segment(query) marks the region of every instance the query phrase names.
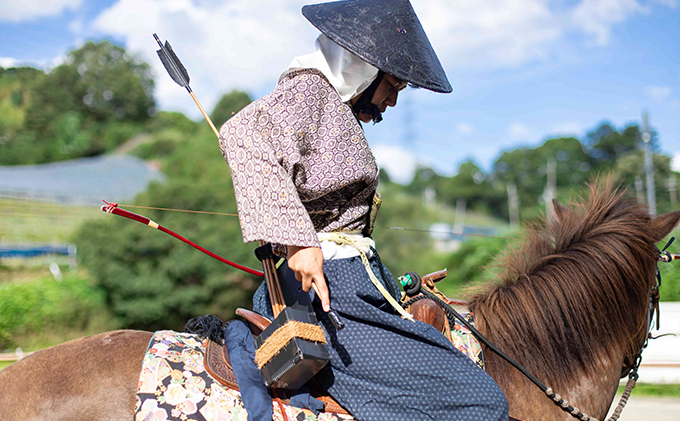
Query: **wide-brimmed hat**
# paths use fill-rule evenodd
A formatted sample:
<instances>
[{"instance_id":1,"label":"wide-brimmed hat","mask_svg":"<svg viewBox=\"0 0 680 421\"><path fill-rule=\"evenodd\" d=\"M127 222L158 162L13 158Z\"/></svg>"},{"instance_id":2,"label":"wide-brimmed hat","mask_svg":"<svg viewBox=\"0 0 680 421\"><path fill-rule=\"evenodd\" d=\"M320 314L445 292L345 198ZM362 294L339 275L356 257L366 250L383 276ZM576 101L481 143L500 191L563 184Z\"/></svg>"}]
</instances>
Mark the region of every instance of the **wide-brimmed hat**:
<instances>
[{"instance_id":1,"label":"wide-brimmed hat","mask_svg":"<svg viewBox=\"0 0 680 421\"><path fill-rule=\"evenodd\" d=\"M440 62L425 33L420 22L408 0L344 0L319 4L307 5L302 8L303 15L317 28L330 39L379 69L417 86L437 92L450 93L452 89Z\"/></svg>"}]
</instances>

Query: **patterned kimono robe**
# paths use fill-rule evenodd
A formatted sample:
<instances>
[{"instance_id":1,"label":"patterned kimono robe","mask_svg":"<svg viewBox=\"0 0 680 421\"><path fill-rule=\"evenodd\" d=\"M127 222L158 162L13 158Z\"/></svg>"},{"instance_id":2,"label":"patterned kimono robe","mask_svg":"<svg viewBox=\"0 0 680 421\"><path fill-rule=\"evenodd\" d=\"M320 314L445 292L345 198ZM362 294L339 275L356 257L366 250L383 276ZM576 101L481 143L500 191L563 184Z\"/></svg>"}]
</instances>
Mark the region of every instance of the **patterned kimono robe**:
<instances>
[{"instance_id":1,"label":"patterned kimono robe","mask_svg":"<svg viewBox=\"0 0 680 421\"><path fill-rule=\"evenodd\" d=\"M315 233L340 230L369 231L370 209L378 182L378 169L360 126L349 105L342 103L338 94L321 73L310 68L285 75L272 93L251 104L225 123L221 130L220 146L230 166L235 189L244 242L262 240L280 244L302 246L320 246ZM328 283L331 306L343 320L346 328L336 331L316 298L313 303L317 317L325 330L331 362L315 377L338 401L358 419L374 421L418 420L495 421L508 419L507 401L495 382L430 325L400 318L371 282L360 257L325 260L323 269ZM370 260L370 269L395 298L399 298L397 284L375 252ZM254 310L273 319L264 282L254 297Z\"/></svg>"},{"instance_id":2,"label":"patterned kimono robe","mask_svg":"<svg viewBox=\"0 0 680 421\"><path fill-rule=\"evenodd\" d=\"M370 209L378 182L378 168L360 125L347 104L341 102L338 94L320 73L306 69L288 74L272 93L249 105L225 123L220 132L220 147L230 167L236 195L240 221L245 242L262 240L276 244L294 245L302 247L319 246L316 233L343 230L363 231L367 226Z\"/></svg>"}]
</instances>

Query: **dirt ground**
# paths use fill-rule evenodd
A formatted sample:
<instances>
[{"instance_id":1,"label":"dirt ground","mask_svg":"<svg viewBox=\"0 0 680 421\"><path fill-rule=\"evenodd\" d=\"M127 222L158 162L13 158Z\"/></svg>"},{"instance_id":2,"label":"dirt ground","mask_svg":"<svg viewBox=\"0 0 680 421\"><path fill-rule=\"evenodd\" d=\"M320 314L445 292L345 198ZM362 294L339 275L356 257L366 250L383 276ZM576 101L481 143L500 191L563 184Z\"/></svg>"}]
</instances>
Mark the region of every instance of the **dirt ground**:
<instances>
[{"instance_id":1,"label":"dirt ground","mask_svg":"<svg viewBox=\"0 0 680 421\"><path fill-rule=\"evenodd\" d=\"M680 398L664 398L642 397L637 397L633 395L623 411L619 421L680 421ZM614 402L618 402L618 395Z\"/></svg>"}]
</instances>

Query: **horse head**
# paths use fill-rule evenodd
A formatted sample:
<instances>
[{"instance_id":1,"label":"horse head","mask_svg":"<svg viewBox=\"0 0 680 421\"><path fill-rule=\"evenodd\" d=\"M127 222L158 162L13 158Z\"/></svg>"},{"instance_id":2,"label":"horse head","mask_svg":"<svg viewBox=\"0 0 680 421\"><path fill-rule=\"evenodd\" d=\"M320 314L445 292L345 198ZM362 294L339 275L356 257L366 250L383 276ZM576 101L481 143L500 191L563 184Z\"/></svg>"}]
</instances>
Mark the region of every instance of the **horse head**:
<instances>
[{"instance_id":1,"label":"horse head","mask_svg":"<svg viewBox=\"0 0 680 421\"><path fill-rule=\"evenodd\" d=\"M564 207L555 200L553 216L529 227L527 236L519 246L509 250L499 263L505 271L496 282L470 301L480 330L489 340L586 413L602 420L611 403L623 368L640 350L647 334L647 320L651 294L655 285L659 252L655 245L675 227L680 219L680 210L651 218L645 205L638 203L608 181L590 183L588 197ZM487 370L503 389L511 403L511 415L525 419L564 419L565 415L547 399L538 397L537 391L511 367L495 356L486 353ZM547 405L535 404L542 400Z\"/></svg>"}]
</instances>

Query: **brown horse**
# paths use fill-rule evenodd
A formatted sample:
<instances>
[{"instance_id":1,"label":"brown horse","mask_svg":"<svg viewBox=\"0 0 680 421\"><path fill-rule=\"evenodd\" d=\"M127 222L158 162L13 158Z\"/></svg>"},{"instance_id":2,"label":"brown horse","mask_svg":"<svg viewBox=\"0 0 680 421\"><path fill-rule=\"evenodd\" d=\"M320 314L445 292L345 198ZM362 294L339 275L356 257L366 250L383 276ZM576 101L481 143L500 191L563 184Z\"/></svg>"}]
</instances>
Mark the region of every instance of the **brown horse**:
<instances>
[{"instance_id":1,"label":"brown horse","mask_svg":"<svg viewBox=\"0 0 680 421\"><path fill-rule=\"evenodd\" d=\"M540 379L590 416L603 420L611 403L625 363L639 350L646 334L650 290L654 284L658 252L654 245L668 234L680 220L680 210L651 219L645 208L605 185L602 193L591 185L590 200L569 209L557 205L555 218L549 219L542 229L534 228L523 246L509 253L502 264L508 270L500 281L474 297L471 304L480 331ZM0 372L0 420L131 420L135 405L135 397L142 361L151 333L134 331L117 331L80 339L37 352ZM487 369L509 398L511 416L531 421L571 419L569 415L556 408L544 394L494 354L485 352Z\"/></svg>"}]
</instances>

